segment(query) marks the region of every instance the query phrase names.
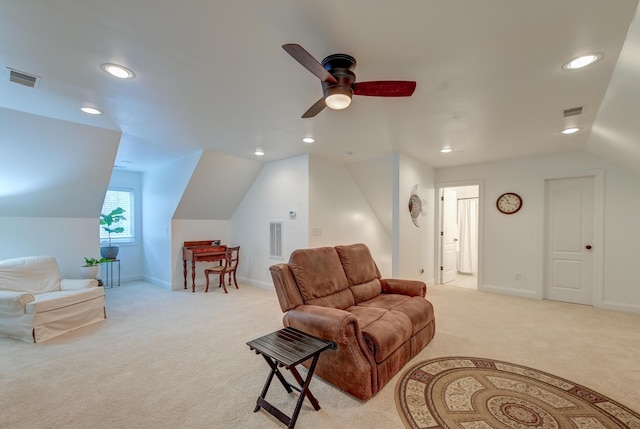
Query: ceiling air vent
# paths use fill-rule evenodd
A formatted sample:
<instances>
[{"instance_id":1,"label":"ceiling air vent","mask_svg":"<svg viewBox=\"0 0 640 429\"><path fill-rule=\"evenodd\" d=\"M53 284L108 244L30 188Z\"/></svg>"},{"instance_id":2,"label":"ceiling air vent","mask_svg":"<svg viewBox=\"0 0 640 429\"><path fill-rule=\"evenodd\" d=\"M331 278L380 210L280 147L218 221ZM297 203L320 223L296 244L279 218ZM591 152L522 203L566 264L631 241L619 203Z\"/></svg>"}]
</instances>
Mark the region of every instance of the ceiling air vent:
<instances>
[{"instance_id":1,"label":"ceiling air vent","mask_svg":"<svg viewBox=\"0 0 640 429\"><path fill-rule=\"evenodd\" d=\"M39 86L40 77L33 75L28 74L24 72L18 71L10 68L6 68L9 70L10 77L9 78L10 82L16 83L22 85L32 88L37 88L38 84Z\"/></svg>"},{"instance_id":2,"label":"ceiling air vent","mask_svg":"<svg viewBox=\"0 0 640 429\"><path fill-rule=\"evenodd\" d=\"M563 114L564 117L568 117L580 115L582 114L583 107L582 106L580 107L573 107L575 108L564 109Z\"/></svg>"}]
</instances>

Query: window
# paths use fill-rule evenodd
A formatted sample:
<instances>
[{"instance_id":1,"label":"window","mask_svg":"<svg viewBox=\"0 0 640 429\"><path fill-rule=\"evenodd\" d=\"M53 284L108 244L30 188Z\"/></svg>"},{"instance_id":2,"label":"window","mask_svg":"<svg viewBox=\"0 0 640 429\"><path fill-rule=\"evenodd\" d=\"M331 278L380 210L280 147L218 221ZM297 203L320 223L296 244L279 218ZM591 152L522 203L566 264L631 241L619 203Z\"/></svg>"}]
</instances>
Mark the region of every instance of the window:
<instances>
[{"instance_id":1,"label":"window","mask_svg":"<svg viewBox=\"0 0 640 429\"><path fill-rule=\"evenodd\" d=\"M132 190L118 189L110 188L106 194L101 213L107 214L119 207L124 210L123 216L127 218L111 225L111 228L121 227L125 229L123 233L111 233L111 240L118 242L131 242L135 241L134 219L134 194ZM109 233L100 226L100 240L105 241L109 239Z\"/></svg>"}]
</instances>

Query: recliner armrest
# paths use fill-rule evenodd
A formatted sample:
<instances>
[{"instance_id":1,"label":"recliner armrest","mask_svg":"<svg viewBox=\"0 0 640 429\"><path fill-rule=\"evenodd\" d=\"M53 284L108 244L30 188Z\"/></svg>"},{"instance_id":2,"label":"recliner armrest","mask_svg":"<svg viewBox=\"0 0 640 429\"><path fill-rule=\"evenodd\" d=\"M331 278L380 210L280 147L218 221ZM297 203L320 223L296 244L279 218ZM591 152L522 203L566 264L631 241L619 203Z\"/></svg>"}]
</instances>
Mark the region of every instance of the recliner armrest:
<instances>
[{"instance_id":1,"label":"recliner armrest","mask_svg":"<svg viewBox=\"0 0 640 429\"><path fill-rule=\"evenodd\" d=\"M417 280L399 279L381 279L382 293L393 294L399 294L411 296L420 296L425 297L427 288L425 283Z\"/></svg>"},{"instance_id":2,"label":"recliner armrest","mask_svg":"<svg viewBox=\"0 0 640 429\"><path fill-rule=\"evenodd\" d=\"M360 335L359 329L356 317L352 314L344 310L313 305L301 305L287 312L284 316L283 321L285 325L292 327L319 338L333 341L337 343L344 344L348 341L348 336L353 334L354 330Z\"/></svg>"}]
</instances>

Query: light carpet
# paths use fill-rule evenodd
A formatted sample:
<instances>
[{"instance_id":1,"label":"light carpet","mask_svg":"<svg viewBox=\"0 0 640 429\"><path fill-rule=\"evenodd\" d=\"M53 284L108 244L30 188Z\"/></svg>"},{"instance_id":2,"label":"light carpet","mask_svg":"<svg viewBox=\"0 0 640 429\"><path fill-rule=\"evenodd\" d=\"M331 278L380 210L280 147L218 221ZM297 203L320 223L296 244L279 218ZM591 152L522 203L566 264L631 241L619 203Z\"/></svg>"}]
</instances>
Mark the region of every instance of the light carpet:
<instances>
[{"instance_id":1,"label":"light carpet","mask_svg":"<svg viewBox=\"0 0 640 429\"><path fill-rule=\"evenodd\" d=\"M462 428L467 429L549 429L572 428L591 429L614 428L623 429L640 428L640 415L615 401L586 387L557 376L527 367L490 359L467 357L447 357L428 360L415 365L403 374L396 386L396 401L399 412L408 429Z\"/></svg>"},{"instance_id":2,"label":"light carpet","mask_svg":"<svg viewBox=\"0 0 640 429\"><path fill-rule=\"evenodd\" d=\"M282 315L275 292L241 284L226 294L217 288L204 294L204 285L198 285L196 294L189 291L168 291L145 282L133 282L106 291L107 320L39 344L30 344L0 337L0 427L4 429L97 429L256 428L283 428L282 424L263 411L252 412L269 370L263 359L250 350L246 342L282 327ZM434 304L437 323L435 339L411 361L406 368L424 360L445 356L482 356L537 368L588 386L632 409L640 409L640 315L600 310L585 306L504 296L445 286L429 287L428 297ZM316 412L306 400L295 428L377 428L404 429L396 408L393 389L399 378L399 374L373 398L364 404L315 377L310 388L322 408ZM277 384L270 389L267 399L287 413L293 410L298 393L288 394Z\"/></svg>"}]
</instances>

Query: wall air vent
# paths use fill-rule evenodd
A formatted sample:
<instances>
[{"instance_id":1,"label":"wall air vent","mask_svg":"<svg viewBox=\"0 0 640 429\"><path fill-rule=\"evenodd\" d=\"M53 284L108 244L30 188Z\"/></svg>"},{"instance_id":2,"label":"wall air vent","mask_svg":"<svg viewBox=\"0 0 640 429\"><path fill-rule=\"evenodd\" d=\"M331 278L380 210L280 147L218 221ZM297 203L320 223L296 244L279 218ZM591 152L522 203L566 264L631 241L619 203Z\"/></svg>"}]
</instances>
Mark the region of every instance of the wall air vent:
<instances>
[{"instance_id":1,"label":"wall air vent","mask_svg":"<svg viewBox=\"0 0 640 429\"><path fill-rule=\"evenodd\" d=\"M39 84L40 77L23 72L9 68L7 67L10 76L9 77L10 82L16 83L25 86L32 88L37 88Z\"/></svg>"},{"instance_id":2,"label":"wall air vent","mask_svg":"<svg viewBox=\"0 0 640 429\"><path fill-rule=\"evenodd\" d=\"M580 107L576 107L567 109L564 109L563 114L564 117L568 117L580 115L582 114L583 107L581 105Z\"/></svg>"},{"instance_id":3,"label":"wall air vent","mask_svg":"<svg viewBox=\"0 0 640 429\"><path fill-rule=\"evenodd\" d=\"M282 231L283 221L270 221L270 258L283 259L282 240Z\"/></svg>"}]
</instances>

